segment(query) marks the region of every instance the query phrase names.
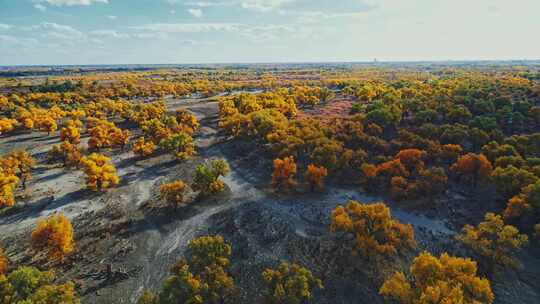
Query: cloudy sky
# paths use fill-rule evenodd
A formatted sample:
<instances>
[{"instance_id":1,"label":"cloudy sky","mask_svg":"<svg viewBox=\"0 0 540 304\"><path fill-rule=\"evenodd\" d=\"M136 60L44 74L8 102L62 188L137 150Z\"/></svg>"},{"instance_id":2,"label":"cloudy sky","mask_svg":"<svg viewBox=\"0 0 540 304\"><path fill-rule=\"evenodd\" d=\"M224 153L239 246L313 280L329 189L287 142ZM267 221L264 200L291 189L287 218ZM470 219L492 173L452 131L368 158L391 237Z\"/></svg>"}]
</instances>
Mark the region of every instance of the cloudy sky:
<instances>
[{"instance_id":1,"label":"cloudy sky","mask_svg":"<svg viewBox=\"0 0 540 304\"><path fill-rule=\"evenodd\" d=\"M507 59L540 59L540 0L248 0L0 0L0 65L31 64L194 63L221 62L295 62L318 61L370 61L374 59L391 61L418 60Z\"/></svg>"}]
</instances>

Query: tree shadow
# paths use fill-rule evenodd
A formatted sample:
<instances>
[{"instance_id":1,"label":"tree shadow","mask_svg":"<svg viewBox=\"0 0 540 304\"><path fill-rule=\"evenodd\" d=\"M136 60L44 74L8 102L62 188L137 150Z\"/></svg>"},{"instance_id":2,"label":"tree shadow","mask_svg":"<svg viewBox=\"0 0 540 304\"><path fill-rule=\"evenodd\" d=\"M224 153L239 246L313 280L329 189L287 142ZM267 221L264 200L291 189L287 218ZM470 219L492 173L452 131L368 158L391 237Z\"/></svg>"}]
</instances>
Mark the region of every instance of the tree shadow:
<instances>
[{"instance_id":1,"label":"tree shadow","mask_svg":"<svg viewBox=\"0 0 540 304\"><path fill-rule=\"evenodd\" d=\"M130 173L126 174L122 177L121 185L126 185L137 180L144 180L153 179L158 177L165 176L171 169L173 167L177 164L177 160L174 159L169 161L151 166L145 168L139 172Z\"/></svg>"},{"instance_id":2,"label":"tree shadow","mask_svg":"<svg viewBox=\"0 0 540 304\"><path fill-rule=\"evenodd\" d=\"M156 230L161 234L166 234L177 228L177 223L180 223L202 214L206 210L210 208L215 207L219 204L226 204L230 203L230 189L220 194L214 195L210 197L198 198L186 205L175 208L169 206L165 206L157 208L149 209L144 212L144 217L131 222L128 229L123 232L127 236L131 236L151 230Z\"/></svg>"},{"instance_id":3,"label":"tree shadow","mask_svg":"<svg viewBox=\"0 0 540 304\"><path fill-rule=\"evenodd\" d=\"M60 141L60 136L58 135L53 135L55 136L51 136L41 137L39 138L34 140L35 142L39 142L56 141Z\"/></svg>"},{"instance_id":4,"label":"tree shadow","mask_svg":"<svg viewBox=\"0 0 540 304\"><path fill-rule=\"evenodd\" d=\"M24 220L33 219L37 219L43 211L55 210L70 204L74 204L84 200L90 200L100 195L101 194L85 189L80 189L66 194L58 198L53 195L42 198L34 203L25 205L20 211L10 216L6 217L0 221L0 225L15 223Z\"/></svg>"},{"instance_id":5,"label":"tree shadow","mask_svg":"<svg viewBox=\"0 0 540 304\"><path fill-rule=\"evenodd\" d=\"M66 170L62 170L56 173L42 176L38 178L33 178L33 183L38 184L36 183L44 182L52 180L59 178L64 175L68 173Z\"/></svg>"},{"instance_id":6,"label":"tree shadow","mask_svg":"<svg viewBox=\"0 0 540 304\"><path fill-rule=\"evenodd\" d=\"M38 135L36 136L29 137L23 138L15 138L8 140L5 141L5 143L15 143L31 141L36 141L42 138L44 136ZM6 138L13 136L13 135L10 136L10 135L6 133L5 135L1 136L0 137L1 138Z\"/></svg>"}]
</instances>

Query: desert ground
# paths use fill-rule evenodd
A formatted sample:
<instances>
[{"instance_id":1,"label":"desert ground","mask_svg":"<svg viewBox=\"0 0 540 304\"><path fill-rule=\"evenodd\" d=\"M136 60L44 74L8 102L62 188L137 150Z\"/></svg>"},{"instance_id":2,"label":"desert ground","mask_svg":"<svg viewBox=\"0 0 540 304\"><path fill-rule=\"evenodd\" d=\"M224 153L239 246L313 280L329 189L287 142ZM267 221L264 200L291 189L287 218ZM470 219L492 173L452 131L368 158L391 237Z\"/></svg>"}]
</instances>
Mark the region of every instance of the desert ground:
<instances>
[{"instance_id":1,"label":"desert ground","mask_svg":"<svg viewBox=\"0 0 540 304\"><path fill-rule=\"evenodd\" d=\"M60 142L58 134L20 132L0 137L0 154L16 149L25 149L39 161L26 190L18 195L19 207L0 216L0 242L6 245L8 257L16 263L39 265L43 260L30 254L30 233L37 219L61 211L73 222L77 240L76 263L61 265L60 279L76 282L83 303L135 303L145 289L159 289L171 266L185 254L188 241L200 235L220 234L233 244L232 273L241 287L240 303L260 303L262 299L260 272L269 265L276 265L282 260L294 261L306 266L323 279L327 288L315 293L314 303L383 303L377 291L383 280L370 265L362 265L335 243L329 230L331 209L351 199L367 203L385 200L392 208L392 215L402 222L413 224L418 246L416 252L428 250L435 254L447 251L457 252L461 250L452 239L464 223L481 218L483 214L469 207L474 201L481 200L483 195L490 195L489 191L470 197L455 189L448 189L445 207L420 210L398 205L385 195L375 196L346 181L330 183L323 192L307 194L301 192L288 195L276 194L269 186L272 163L251 148L250 143L229 140L218 130L218 104L215 99L198 98L166 99L170 111L185 107L199 119L202 127L195 137L198 155L181 163L165 153L141 160L128 149L106 151L116 166L121 183L117 189L104 193L94 193L85 189L82 172L75 170L67 170L47 162L46 155L51 146ZM159 185L179 177L190 181L196 165L213 158L225 158L231 166L231 173L224 179L227 190L214 197L174 210L159 205ZM498 303L538 303L540 287L540 256L529 250L520 254L525 267L517 271L507 271L497 275L491 283ZM391 273L389 269L376 269L378 273ZM398 268L407 269L408 265L401 263Z\"/></svg>"}]
</instances>

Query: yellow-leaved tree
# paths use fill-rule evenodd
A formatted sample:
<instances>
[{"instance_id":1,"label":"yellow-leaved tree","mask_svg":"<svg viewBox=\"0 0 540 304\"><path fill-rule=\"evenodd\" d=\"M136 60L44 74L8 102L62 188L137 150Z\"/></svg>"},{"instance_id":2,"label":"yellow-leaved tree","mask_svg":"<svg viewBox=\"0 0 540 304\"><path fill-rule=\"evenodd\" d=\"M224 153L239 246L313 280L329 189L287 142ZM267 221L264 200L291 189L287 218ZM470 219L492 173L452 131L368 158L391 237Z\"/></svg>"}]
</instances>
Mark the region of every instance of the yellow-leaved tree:
<instances>
[{"instance_id":1,"label":"yellow-leaved tree","mask_svg":"<svg viewBox=\"0 0 540 304\"><path fill-rule=\"evenodd\" d=\"M369 257L382 254L387 255L395 255L399 250L415 248L416 244L413 228L410 224L403 224L391 216L390 209L382 202L370 204L365 204L355 201L350 201L345 207L339 206L332 211L330 228L332 232L354 233L355 247L353 254L359 251L365 256Z\"/></svg>"},{"instance_id":2,"label":"yellow-leaved tree","mask_svg":"<svg viewBox=\"0 0 540 304\"><path fill-rule=\"evenodd\" d=\"M56 213L58 214L53 214L44 219L39 219L36 228L32 231L31 238L33 247L37 250L45 250L51 259L63 261L67 256L73 252L75 243L74 240L74 233L72 225L68 218L65 217L63 213Z\"/></svg>"},{"instance_id":3,"label":"yellow-leaved tree","mask_svg":"<svg viewBox=\"0 0 540 304\"><path fill-rule=\"evenodd\" d=\"M80 131L78 127L77 127L75 123L71 123L64 127L60 130L60 137L62 141L67 141L72 144L76 145L80 143Z\"/></svg>"},{"instance_id":4,"label":"yellow-leaved tree","mask_svg":"<svg viewBox=\"0 0 540 304\"><path fill-rule=\"evenodd\" d=\"M156 145L151 141L146 141L144 137L140 136L137 140L133 145L133 153L142 157L147 157L153 154L156 149Z\"/></svg>"},{"instance_id":5,"label":"yellow-leaved tree","mask_svg":"<svg viewBox=\"0 0 540 304\"><path fill-rule=\"evenodd\" d=\"M8 173L4 171L0 167L0 207L5 206L13 206L15 203L14 194L14 190L17 185L19 181L18 177L12 174Z\"/></svg>"},{"instance_id":6,"label":"yellow-leaved tree","mask_svg":"<svg viewBox=\"0 0 540 304\"><path fill-rule=\"evenodd\" d=\"M494 299L494 295L491 289L490 282L486 279L477 276L477 267L476 263L470 259L449 256L447 253L443 253L439 258L432 256L429 252L424 252L415 258L410 268L410 278L409 280L403 272L397 272L384 282L384 283L378 292L387 299L391 299L403 304L430 303L460 303L465 304L492 303Z\"/></svg>"},{"instance_id":7,"label":"yellow-leaved tree","mask_svg":"<svg viewBox=\"0 0 540 304\"><path fill-rule=\"evenodd\" d=\"M492 213L487 213L483 221L476 227L469 225L464 226L461 234L457 236L457 239L482 257L488 260L489 265L492 269L497 265L515 267L519 266L519 262L514 256L520 249L528 243L528 237L524 234L520 234L518 229L512 225L505 225L502 216Z\"/></svg>"},{"instance_id":8,"label":"yellow-leaved tree","mask_svg":"<svg viewBox=\"0 0 540 304\"><path fill-rule=\"evenodd\" d=\"M100 190L104 190L114 186L118 185L120 180L116 173L116 167L111 163L111 159L101 154L93 153L90 156L81 158L81 162L84 171L87 177L86 178L87 187L90 189L95 191Z\"/></svg>"},{"instance_id":9,"label":"yellow-leaved tree","mask_svg":"<svg viewBox=\"0 0 540 304\"><path fill-rule=\"evenodd\" d=\"M0 159L0 169L9 174L13 174L18 177L22 184L23 188L26 188L26 182L32 178L31 171L35 165L36 161L27 151L21 150L17 150L11 152Z\"/></svg>"},{"instance_id":10,"label":"yellow-leaved tree","mask_svg":"<svg viewBox=\"0 0 540 304\"><path fill-rule=\"evenodd\" d=\"M73 166L78 167L80 163L83 156L80 148L73 144L68 141L64 141L59 145L54 145L51 150L48 154L49 159L57 161L58 160L62 161L63 165L69 167Z\"/></svg>"},{"instance_id":11,"label":"yellow-leaved tree","mask_svg":"<svg viewBox=\"0 0 540 304\"><path fill-rule=\"evenodd\" d=\"M161 197L167 201L171 206L176 207L184 202L184 193L187 187L187 185L183 181L179 180L173 182L164 184L160 186L160 193Z\"/></svg>"},{"instance_id":12,"label":"yellow-leaved tree","mask_svg":"<svg viewBox=\"0 0 540 304\"><path fill-rule=\"evenodd\" d=\"M0 135L3 134L7 133L13 130L15 127L17 123L17 120L6 118L0 118Z\"/></svg>"},{"instance_id":13,"label":"yellow-leaved tree","mask_svg":"<svg viewBox=\"0 0 540 304\"><path fill-rule=\"evenodd\" d=\"M199 129L200 125L196 117L185 109L178 109L177 111L176 109L175 117L178 123L184 131L191 135L196 131Z\"/></svg>"}]
</instances>

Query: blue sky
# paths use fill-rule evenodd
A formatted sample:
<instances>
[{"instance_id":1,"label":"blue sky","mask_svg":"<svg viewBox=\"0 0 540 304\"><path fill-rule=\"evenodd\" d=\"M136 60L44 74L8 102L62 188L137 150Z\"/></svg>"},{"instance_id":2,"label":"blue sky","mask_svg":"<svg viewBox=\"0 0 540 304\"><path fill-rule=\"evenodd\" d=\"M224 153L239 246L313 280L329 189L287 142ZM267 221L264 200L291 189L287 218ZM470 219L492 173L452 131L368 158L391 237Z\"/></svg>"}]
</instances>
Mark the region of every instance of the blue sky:
<instances>
[{"instance_id":1,"label":"blue sky","mask_svg":"<svg viewBox=\"0 0 540 304\"><path fill-rule=\"evenodd\" d=\"M509 59L540 59L540 0L212 0L0 0L0 65L31 64L86 64L258 62L353 61L370 61L374 59L393 61L416 60Z\"/></svg>"}]
</instances>

